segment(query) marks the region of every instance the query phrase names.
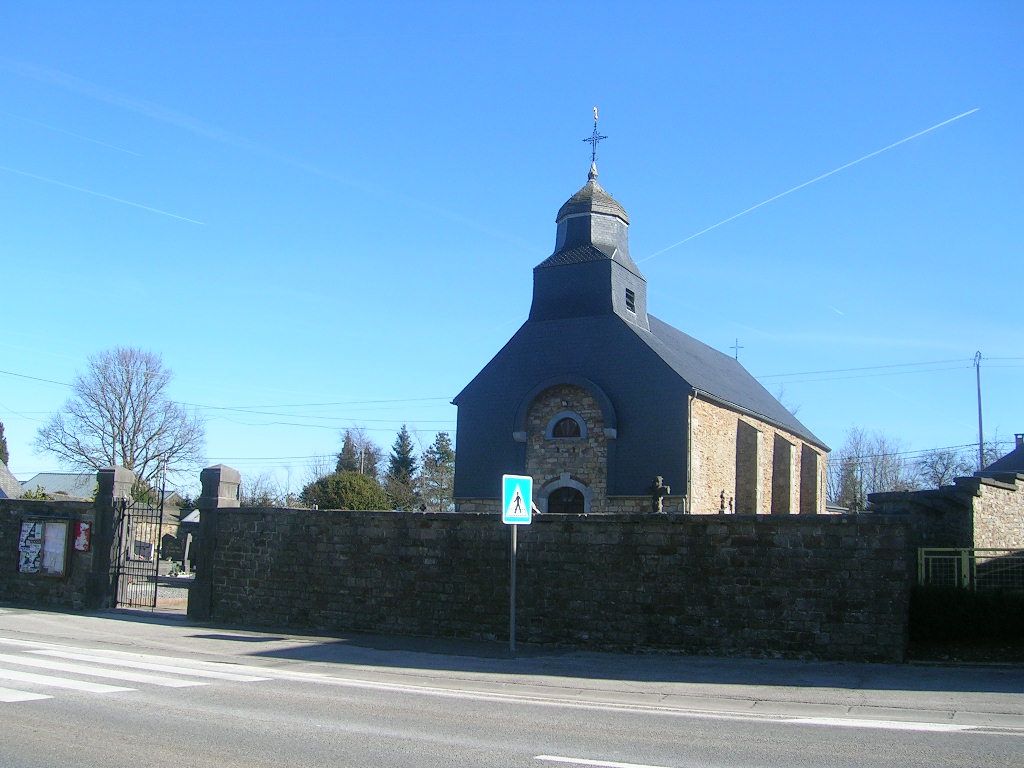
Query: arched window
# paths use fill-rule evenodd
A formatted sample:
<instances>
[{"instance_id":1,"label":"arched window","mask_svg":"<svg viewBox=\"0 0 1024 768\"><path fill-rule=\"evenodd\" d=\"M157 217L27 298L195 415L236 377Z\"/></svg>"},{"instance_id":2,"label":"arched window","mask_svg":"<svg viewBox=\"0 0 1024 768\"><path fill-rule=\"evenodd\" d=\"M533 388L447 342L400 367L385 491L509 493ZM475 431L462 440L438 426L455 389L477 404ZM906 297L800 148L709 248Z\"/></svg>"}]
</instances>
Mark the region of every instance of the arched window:
<instances>
[{"instance_id":1,"label":"arched window","mask_svg":"<svg viewBox=\"0 0 1024 768\"><path fill-rule=\"evenodd\" d=\"M588 437L585 421L579 415L571 411L562 411L554 416L548 423L545 433L545 439L579 439Z\"/></svg>"},{"instance_id":2,"label":"arched window","mask_svg":"<svg viewBox=\"0 0 1024 768\"><path fill-rule=\"evenodd\" d=\"M583 514L585 510L584 494L579 490L571 487L561 487L554 490L548 495L547 502L547 511L550 513L573 514Z\"/></svg>"},{"instance_id":3,"label":"arched window","mask_svg":"<svg viewBox=\"0 0 1024 768\"><path fill-rule=\"evenodd\" d=\"M559 438L576 438L580 437L581 433L579 425L577 421L570 417L564 417L554 424L552 428L552 437Z\"/></svg>"}]
</instances>

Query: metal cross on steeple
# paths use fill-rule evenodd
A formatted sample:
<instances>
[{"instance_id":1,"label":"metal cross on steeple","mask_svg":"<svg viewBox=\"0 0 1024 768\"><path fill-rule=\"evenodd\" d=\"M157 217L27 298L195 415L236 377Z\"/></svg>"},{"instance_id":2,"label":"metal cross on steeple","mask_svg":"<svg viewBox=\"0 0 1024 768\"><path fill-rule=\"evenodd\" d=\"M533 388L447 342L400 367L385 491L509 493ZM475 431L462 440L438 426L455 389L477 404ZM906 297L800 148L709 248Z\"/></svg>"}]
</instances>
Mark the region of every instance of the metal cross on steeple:
<instances>
[{"instance_id":1,"label":"metal cross on steeple","mask_svg":"<svg viewBox=\"0 0 1024 768\"><path fill-rule=\"evenodd\" d=\"M598 129L598 108L593 106L594 120L593 134L589 137L582 140L591 143L592 147L592 164L596 164L597 146L600 141L605 139L608 137L599 134Z\"/></svg>"}]
</instances>

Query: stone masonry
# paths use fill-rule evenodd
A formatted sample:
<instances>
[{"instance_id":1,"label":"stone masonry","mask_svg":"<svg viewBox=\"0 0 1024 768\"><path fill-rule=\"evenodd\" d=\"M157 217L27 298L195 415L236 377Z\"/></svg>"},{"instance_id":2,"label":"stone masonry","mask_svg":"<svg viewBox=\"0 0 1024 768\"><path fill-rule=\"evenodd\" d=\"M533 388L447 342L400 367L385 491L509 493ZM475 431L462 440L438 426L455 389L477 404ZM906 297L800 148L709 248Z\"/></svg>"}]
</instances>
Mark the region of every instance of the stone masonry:
<instances>
[{"instance_id":1,"label":"stone masonry","mask_svg":"<svg viewBox=\"0 0 1024 768\"><path fill-rule=\"evenodd\" d=\"M889 515L905 515L913 518L914 540L918 546L1011 549L1024 549L1024 474L1006 474L991 478L966 477L955 479L955 485L930 490L870 494L869 499L873 512Z\"/></svg>"},{"instance_id":2,"label":"stone masonry","mask_svg":"<svg viewBox=\"0 0 1024 768\"><path fill-rule=\"evenodd\" d=\"M690 402L690 445L691 479L689 511L694 514L737 513L749 514L788 513L816 513L824 511L826 457L822 451L797 437L766 422L725 408L696 395ZM753 455L745 456L737 436L745 428L757 443ZM751 468L747 477L737 478L737 454L741 462L749 461ZM776 454L783 446L790 446L785 462L776 462ZM784 477L780 478L777 469L782 465ZM744 503L744 490L748 495L749 503Z\"/></svg>"},{"instance_id":3,"label":"stone masonry","mask_svg":"<svg viewBox=\"0 0 1024 768\"><path fill-rule=\"evenodd\" d=\"M670 648L681 652L803 656L853 660L902 660L906 641L911 564L904 520L869 516L742 516L606 515L543 515L519 529L518 641L610 649ZM328 632L363 632L501 640L508 637L509 529L492 515L227 508L216 510L215 527L205 530L209 557L199 566L209 580L209 620L270 627L303 627Z\"/></svg>"},{"instance_id":4,"label":"stone masonry","mask_svg":"<svg viewBox=\"0 0 1024 768\"><path fill-rule=\"evenodd\" d=\"M18 565L18 545L21 526L24 521L67 521L70 527L75 523L84 522L94 526L96 518L94 505L90 502L76 501L56 501L12 500L0 499L0 602L54 609L82 609L97 606L94 573L96 567L100 564L101 554L96 546L90 546L89 551L75 551L68 541L66 571L63 576L20 573Z\"/></svg>"}]
</instances>

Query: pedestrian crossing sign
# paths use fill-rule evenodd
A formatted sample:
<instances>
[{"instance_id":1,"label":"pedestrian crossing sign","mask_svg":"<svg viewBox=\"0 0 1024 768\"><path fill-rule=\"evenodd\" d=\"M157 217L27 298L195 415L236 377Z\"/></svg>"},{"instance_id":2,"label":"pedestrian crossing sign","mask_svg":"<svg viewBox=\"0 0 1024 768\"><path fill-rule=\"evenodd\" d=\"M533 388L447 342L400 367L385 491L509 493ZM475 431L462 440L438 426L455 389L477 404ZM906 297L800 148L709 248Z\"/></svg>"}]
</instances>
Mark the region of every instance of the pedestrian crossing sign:
<instances>
[{"instance_id":1,"label":"pedestrian crossing sign","mask_svg":"<svg viewBox=\"0 0 1024 768\"><path fill-rule=\"evenodd\" d=\"M528 476L503 475L502 516L504 524L530 524L532 520L532 488L533 478Z\"/></svg>"}]
</instances>

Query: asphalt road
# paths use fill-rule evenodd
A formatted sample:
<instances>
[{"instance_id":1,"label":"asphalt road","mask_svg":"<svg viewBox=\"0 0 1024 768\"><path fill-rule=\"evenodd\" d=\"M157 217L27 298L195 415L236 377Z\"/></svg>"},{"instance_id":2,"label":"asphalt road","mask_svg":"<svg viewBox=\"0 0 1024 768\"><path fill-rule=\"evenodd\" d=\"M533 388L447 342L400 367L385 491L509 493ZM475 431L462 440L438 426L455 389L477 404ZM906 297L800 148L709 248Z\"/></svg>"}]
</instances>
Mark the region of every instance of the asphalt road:
<instances>
[{"instance_id":1,"label":"asphalt road","mask_svg":"<svg viewBox=\"0 0 1024 768\"><path fill-rule=\"evenodd\" d=\"M324 638L246 631L129 614L69 615L0 607L0 767L197 767L432 766L517 767L588 766L660 768L782 766L887 766L1024 766L1024 669L835 664L661 656L626 656L526 648L513 660L502 645L370 637Z\"/></svg>"}]
</instances>

